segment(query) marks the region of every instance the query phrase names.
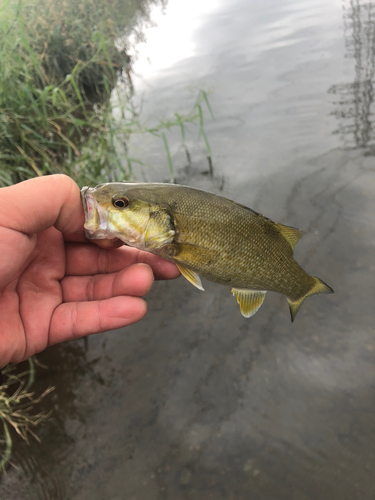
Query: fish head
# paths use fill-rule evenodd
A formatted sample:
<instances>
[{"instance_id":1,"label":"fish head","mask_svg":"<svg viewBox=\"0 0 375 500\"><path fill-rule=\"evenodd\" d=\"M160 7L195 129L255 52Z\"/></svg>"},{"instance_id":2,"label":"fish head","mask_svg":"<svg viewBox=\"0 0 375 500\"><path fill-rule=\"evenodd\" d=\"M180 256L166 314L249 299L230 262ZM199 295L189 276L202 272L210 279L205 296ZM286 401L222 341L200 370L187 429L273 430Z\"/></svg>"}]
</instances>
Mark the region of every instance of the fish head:
<instances>
[{"instance_id":1,"label":"fish head","mask_svg":"<svg viewBox=\"0 0 375 500\"><path fill-rule=\"evenodd\" d=\"M82 187L81 196L85 214L85 234L88 239L109 239L118 238L128 245L141 249L147 250L159 248L171 242L175 234L173 218L167 208L142 198L131 189L131 183L108 183L99 185L94 188L90 187Z\"/></svg>"}]
</instances>

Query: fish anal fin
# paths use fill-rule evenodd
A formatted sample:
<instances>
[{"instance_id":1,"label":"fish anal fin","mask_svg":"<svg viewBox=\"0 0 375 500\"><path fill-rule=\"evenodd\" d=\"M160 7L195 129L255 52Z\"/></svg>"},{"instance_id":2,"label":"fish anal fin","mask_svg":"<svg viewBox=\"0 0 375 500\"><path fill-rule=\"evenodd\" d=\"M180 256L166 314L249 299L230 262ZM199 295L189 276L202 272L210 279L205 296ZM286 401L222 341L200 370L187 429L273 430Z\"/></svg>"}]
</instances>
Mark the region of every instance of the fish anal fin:
<instances>
[{"instance_id":1,"label":"fish anal fin","mask_svg":"<svg viewBox=\"0 0 375 500\"><path fill-rule=\"evenodd\" d=\"M181 265L176 263L176 265L179 270L184 277L192 284L197 288L202 291L204 291L199 275L195 272Z\"/></svg>"},{"instance_id":2,"label":"fish anal fin","mask_svg":"<svg viewBox=\"0 0 375 500\"><path fill-rule=\"evenodd\" d=\"M277 228L282 235L288 242L292 248L293 250L297 243L302 237L304 235L303 231L293 227L283 225L279 223L275 223L277 227Z\"/></svg>"},{"instance_id":3,"label":"fish anal fin","mask_svg":"<svg viewBox=\"0 0 375 500\"><path fill-rule=\"evenodd\" d=\"M239 304L241 313L244 317L249 318L255 314L261 306L265 297L266 291L253 290L241 289L234 289L233 287L232 291L233 295L235 295Z\"/></svg>"}]
</instances>

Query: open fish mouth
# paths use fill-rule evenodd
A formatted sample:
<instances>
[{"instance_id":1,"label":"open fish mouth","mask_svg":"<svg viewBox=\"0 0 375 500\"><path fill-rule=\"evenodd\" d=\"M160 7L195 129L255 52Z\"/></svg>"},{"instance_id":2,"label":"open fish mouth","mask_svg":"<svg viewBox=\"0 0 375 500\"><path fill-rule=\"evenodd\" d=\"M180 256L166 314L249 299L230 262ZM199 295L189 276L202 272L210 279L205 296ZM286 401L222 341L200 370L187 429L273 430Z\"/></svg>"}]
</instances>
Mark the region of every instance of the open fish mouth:
<instances>
[{"instance_id":1,"label":"open fish mouth","mask_svg":"<svg viewBox=\"0 0 375 500\"><path fill-rule=\"evenodd\" d=\"M93 212L95 208L95 204L93 196L90 192L91 187L90 189L88 186L84 186L81 190L81 198L84 210L85 218L85 222L89 219Z\"/></svg>"},{"instance_id":2,"label":"open fish mouth","mask_svg":"<svg viewBox=\"0 0 375 500\"><path fill-rule=\"evenodd\" d=\"M108 235L108 212L96 202L92 192L93 188L85 186L81 190L81 197L83 205L85 217L85 222L84 226L85 232L85 236L90 239L111 239Z\"/></svg>"},{"instance_id":3,"label":"open fish mouth","mask_svg":"<svg viewBox=\"0 0 375 500\"><path fill-rule=\"evenodd\" d=\"M86 219L88 211L87 210L87 205L86 196L85 196L87 191L90 189L88 186L83 186L80 193L81 195L81 199L83 206L84 210L85 218Z\"/></svg>"}]
</instances>

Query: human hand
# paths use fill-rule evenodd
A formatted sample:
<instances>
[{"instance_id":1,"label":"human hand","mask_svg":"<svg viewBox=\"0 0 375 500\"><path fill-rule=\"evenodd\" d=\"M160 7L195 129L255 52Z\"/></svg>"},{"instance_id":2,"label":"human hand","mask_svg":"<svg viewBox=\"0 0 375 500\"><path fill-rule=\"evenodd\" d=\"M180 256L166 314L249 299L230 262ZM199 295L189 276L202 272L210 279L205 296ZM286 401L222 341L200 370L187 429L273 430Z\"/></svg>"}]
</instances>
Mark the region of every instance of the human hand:
<instances>
[{"instance_id":1,"label":"human hand","mask_svg":"<svg viewBox=\"0 0 375 500\"><path fill-rule=\"evenodd\" d=\"M13 186L0 189L0 369L10 362L17 363L53 344L129 325L139 320L146 314L147 305L141 297L149 291L154 279L171 279L180 276L176 266L154 255L128 247L113 249L103 249L85 240L83 227L84 217L79 188L73 180L61 174L32 179Z\"/></svg>"}]
</instances>

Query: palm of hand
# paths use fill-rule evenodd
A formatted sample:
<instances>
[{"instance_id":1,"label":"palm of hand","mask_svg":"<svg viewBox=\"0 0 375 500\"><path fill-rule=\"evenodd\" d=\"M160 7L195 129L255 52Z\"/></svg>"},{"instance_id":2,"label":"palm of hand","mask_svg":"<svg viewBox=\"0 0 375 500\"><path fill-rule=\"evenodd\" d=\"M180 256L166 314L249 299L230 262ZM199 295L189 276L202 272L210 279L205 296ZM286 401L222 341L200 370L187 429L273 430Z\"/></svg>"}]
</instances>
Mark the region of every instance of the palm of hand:
<instances>
[{"instance_id":1,"label":"palm of hand","mask_svg":"<svg viewBox=\"0 0 375 500\"><path fill-rule=\"evenodd\" d=\"M3 291L0 300L0 330L4 344L8 344L6 336L11 336L12 353L2 353L2 361L7 358L14 362L20 361L52 344L94 333L130 324L142 318L146 311L146 304L139 297L147 293L153 282L152 270L143 264L122 268L140 260L141 252L132 249L104 250L90 244L65 242L61 233L52 227L36 235L27 235L23 233L16 233L8 246L8 259L2 258L4 265L8 260L8 266L1 274L0 287ZM153 258L145 255L143 260Z\"/></svg>"},{"instance_id":2,"label":"palm of hand","mask_svg":"<svg viewBox=\"0 0 375 500\"><path fill-rule=\"evenodd\" d=\"M0 286L4 290L0 298L0 308L2 312L0 320L0 330L4 336L11 336L9 342L14 352L11 357L15 361L19 361L28 357L31 353L40 351L48 345L51 319L54 312L62 301L62 291L60 281L64 277L65 265L65 252L62 234L54 228L50 228L43 232L32 236L19 232L12 234L12 240L6 249L4 263L9 265L1 277ZM9 343L5 339L5 346Z\"/></svg>"},{"instance_id":3,"label":"palm of hand","mask_svg":"<svg viewBox=\"0 0 375 500\"><path fill-rule=\"evenodd\" d=\"M176 266L154 255L128 247L106 250L87 242L83 233L84 216L78 187L69 177L57 175L33 179L8 188L2 188L0 194L0 368L10 362L19 362L53 344L128 325L142 319L148 307L142 298L151 288L154 278L169 279L179 276Z\"/></svg>"}]
</instances>

